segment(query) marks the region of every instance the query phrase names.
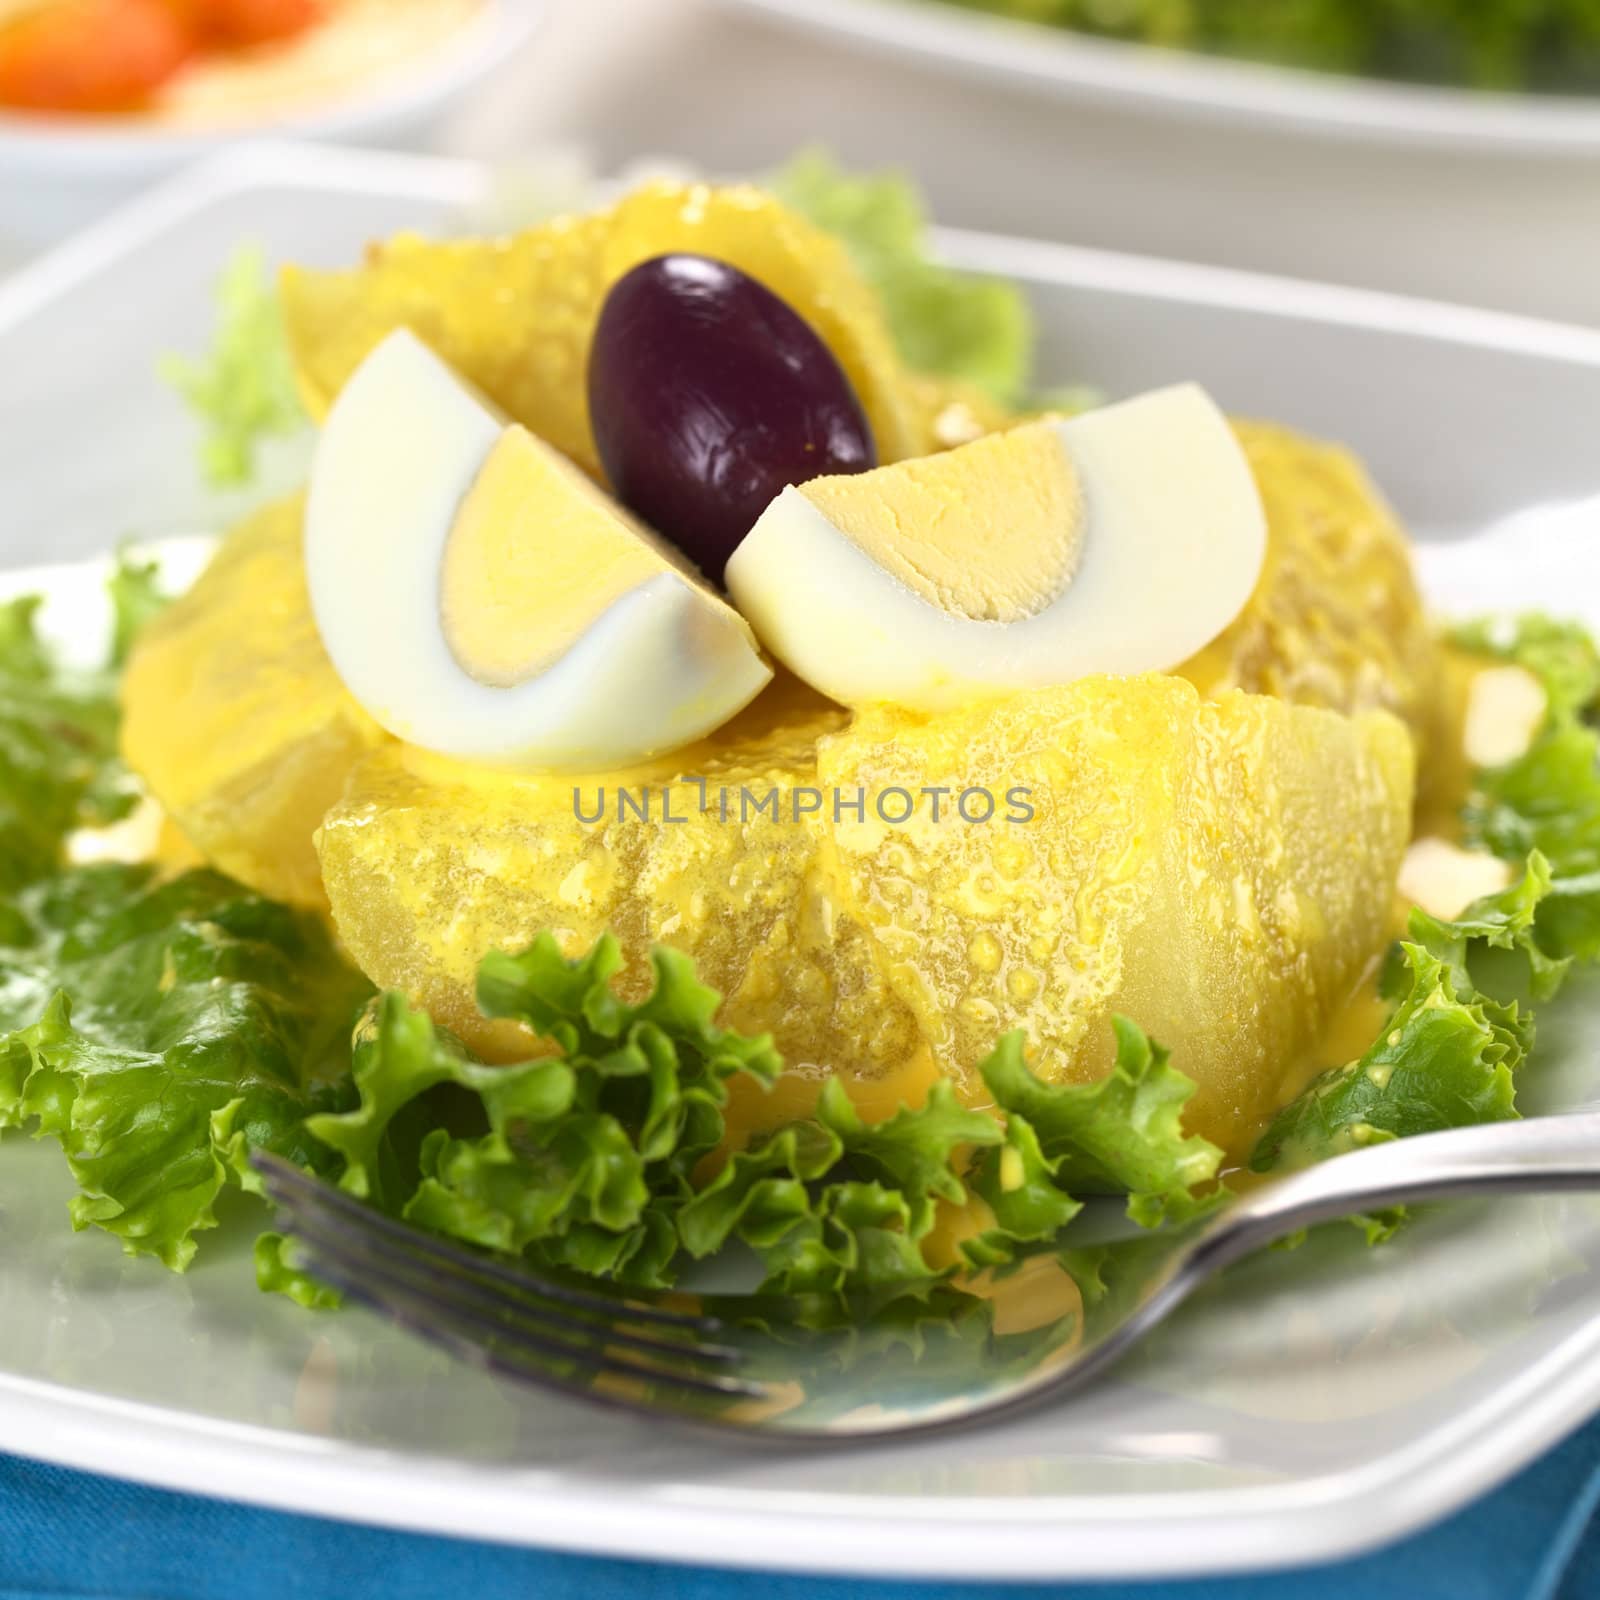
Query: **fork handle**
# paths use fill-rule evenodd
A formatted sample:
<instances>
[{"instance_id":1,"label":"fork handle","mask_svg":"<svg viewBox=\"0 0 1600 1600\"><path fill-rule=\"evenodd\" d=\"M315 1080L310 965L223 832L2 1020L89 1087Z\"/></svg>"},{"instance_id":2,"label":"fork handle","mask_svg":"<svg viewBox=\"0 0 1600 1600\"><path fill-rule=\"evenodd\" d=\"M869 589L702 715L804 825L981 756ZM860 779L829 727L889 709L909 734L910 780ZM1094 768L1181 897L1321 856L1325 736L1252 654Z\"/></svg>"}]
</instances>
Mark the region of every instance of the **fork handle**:
<instances>
[{"instance_id":1,"label":"fork handle","mask_svg":"<svg viewBox=\"0 0 1600 1600\"><path fill-rule=\"evenodd\" d=\"M1195 1254L1214 1270L1300 1229L1367 1210L1447 1198L1600 1190L1600 1112L1567 1114L1470 1127L1386 1142L1355 1151L1264 1185L1232 1205L1197 1242Z\"/></svg>"}]
</instances>

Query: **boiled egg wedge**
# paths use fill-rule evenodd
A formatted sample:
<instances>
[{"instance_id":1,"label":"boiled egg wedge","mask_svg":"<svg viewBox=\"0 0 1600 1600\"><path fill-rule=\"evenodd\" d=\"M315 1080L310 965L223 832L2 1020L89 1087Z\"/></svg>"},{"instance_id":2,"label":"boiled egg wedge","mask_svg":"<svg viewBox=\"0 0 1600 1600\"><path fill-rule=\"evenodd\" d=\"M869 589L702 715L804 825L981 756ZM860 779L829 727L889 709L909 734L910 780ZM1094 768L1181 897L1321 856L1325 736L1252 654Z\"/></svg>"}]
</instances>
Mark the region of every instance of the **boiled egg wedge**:
<instances>
[{"instance_id":1,"label":"boiled egg wedge","mask_svg":"<svg viewBox=\"0 0 1600 1600\"><path fill-rule=\"evenodd\" d=\"M728 720L772 677L746 621L697 576L684 557L631 516L558 451L507 419L410 332L400 329L377 346L346 383L326 418L315 454L305 520L305 558L312 606L327 653L352 694L382 726L402 740L446 755L521 769L588 770L617 767L690 742Z\"/></svg>"},{"instance_id":2,"label":"boiled egg wedge","mask_svg":"<svg viewBox=\"0 0 1600 1600\"><path fill-rule=\"evenodd\" d=\"M729 592L764 644L800 677L847 706L884 702L924 711L949 710L975 698L1066 683L1088 675L1170 670L1215 638L1241 611L1260 576L1266 548L1266 519L1248 463L1223 413L1200 387L1183 384L1068 419L1047 418L986 436L942 454L788 487L769 505L727 563Z\"/></svg>"}]
</instances>

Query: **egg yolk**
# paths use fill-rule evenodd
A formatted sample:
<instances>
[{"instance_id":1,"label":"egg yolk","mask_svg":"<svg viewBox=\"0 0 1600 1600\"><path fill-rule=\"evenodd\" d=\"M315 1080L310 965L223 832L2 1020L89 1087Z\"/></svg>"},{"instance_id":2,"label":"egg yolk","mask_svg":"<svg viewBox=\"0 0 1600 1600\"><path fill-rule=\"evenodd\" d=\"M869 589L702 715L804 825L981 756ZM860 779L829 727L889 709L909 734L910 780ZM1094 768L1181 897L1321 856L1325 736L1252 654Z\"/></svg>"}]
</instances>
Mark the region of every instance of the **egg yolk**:
<instances>
[{"instance_id":1,"label":"egg yolk","mask_svg":"<svg viewBox=\"0 0 1600 1600\"><path fill-rule=\"evenodd\" d=\"M1040 613L1067 588L1077 568L1083 545L1085 506L1080 480L1052 422L1044 421L981 438L954 451L858 474L823 477L800 486L800 492L846 537L926 601L970 620L1013 622Z\"/></svg>"},{"instance_id":2,"label":"egg yolk","mask_svg":"<svg viewBox=\"0 0 1600 1600\"><path fill-rule=\"evenodd\" d=\"M451 651L464 670L483 683L506 688L529 680L553 664L617 601L660 573L676 571L695 581L656 538L564 456L519 426L510 427L495 444L462 500L445 547L440 586L442 628Z\"/></svg>"}]
</instances>

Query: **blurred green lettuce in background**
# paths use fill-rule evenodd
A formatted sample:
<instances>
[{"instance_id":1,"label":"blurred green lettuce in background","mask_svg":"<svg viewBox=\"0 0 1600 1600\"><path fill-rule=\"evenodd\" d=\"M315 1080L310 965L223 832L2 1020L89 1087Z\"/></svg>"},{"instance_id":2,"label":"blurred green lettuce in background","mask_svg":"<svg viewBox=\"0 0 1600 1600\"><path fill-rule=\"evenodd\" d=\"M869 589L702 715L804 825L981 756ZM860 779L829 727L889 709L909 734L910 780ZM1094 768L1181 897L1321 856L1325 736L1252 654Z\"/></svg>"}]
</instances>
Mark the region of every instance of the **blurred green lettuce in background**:
<instances>
[{"instance_id":1,"label":"blurred green lettuce in background","mask_svg":"<svg viewBox=\"0 0 1600 1600\"><path fill-rule=\"evenodd\" d=\"M1533 89L1569 92L1600 88L1600 5L1594 0L950 0L973 9L1119 39L1324 71L1492 89Z\"/></svg>"}]
</instances>

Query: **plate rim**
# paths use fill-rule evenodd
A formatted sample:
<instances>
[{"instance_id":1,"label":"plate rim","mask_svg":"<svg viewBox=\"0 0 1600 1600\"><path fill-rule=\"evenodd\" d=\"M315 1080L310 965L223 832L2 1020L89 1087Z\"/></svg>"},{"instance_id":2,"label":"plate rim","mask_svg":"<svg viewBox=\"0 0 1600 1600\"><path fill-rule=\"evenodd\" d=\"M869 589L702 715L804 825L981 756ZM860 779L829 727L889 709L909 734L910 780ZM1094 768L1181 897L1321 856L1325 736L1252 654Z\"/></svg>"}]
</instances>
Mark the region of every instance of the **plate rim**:
<instances>
[{"instance_id":1,"label":"plate rim","mask_svg":"<svg viewBox=\"0 0 1600 1600\"><path fill-rule=\"evenodd\" d=\"M1600 328L1436 298L1262 271L982 230L938 226L931 231L937 251L967 270L1048 279L1089 288L1109 288L1151 299L1192 303L1402 335L1600 368ZM260 187L287 183L331 192L382 193L464 210L493 199L498 166L468 158L391 151L338 143L309 146L283 137L247 139L195 161L146 188L0 278L0 336L78 283L106 269L108 262L214 203Z\"/></svg>"},{"instance_id":2,"label":"plate rim","mask_svg":"<svg viewBox=\"0 0 1600 1600\"><path fill-rule=\"evenodd\" d=\"M821 1491L630 1485L628 1518L618 1519L614 1485L573 1483L552 1467L515 1467L374 1447L189 1413L0 1372L0 1448L29 1458L153 1486L332 1520L516 1546L692 1565L816 1574L1002 1581L1183 1577L1276 1570L1368 1554L1447 1516L1545 1453L1600 1408L1600 1318L1497 1390L1493 1401L1372 1463L1290 1483L1123 1495L1054 1495L1002 1500L970 1495L927 1501L915 1494L850 1499Z\"/></svg>"},{"instance_id":3,"label":"plate rim","mask_svg":"<svg viewBox=\"0 0 1600 1600\"><path fill-rule=\"evenodd\" d=\"M1158 48L920 0L716 0L727 10L756 15L799 32L856 41L880 53L911 55L969 76L1004 76L1042 91L1239 126L1256 126L1357 142L1386 141L1411 147L1585 158L1600 156L1600 96L1532 95L1384 81Z\"/></svg>"},{"instance_id":4,"label":"plate rim","mask_svg":"<svg viewBox=\"0 0 1600 1600\"><path fill-rule=\"evenodd\" d=\"M1173 1576L1277 1568L1371 1551L1453 1511L1538 1456L1600 1407L1600 1318L1510 1377L1482 1403L1376 1461L1307 1479L1146 1494L921 1500L913 1494L878 1497L720 1485L634 1485L627 1520L615 1516L616 1488L547 1468L471 1462L336 1441L152 1405L0 1371L0 1449L83 1470L305 1514L501 1543L745 1569L1000 1580ZM1112 282L1124 290L1516 351L1600 369L1600 331L1382 293L1064 245L947 230L939 242L964 263L1090 286ZM470 205L492 191L493 173L470 161L268 143L240 147L160 185L0 284L0 337L40 307L199 209L260 186L376 190L442 206ZM886 1524L901 1534L884 1548ZM976 1528L1006 1536L974 1540Z\"/></svg>"}]
</instances>

